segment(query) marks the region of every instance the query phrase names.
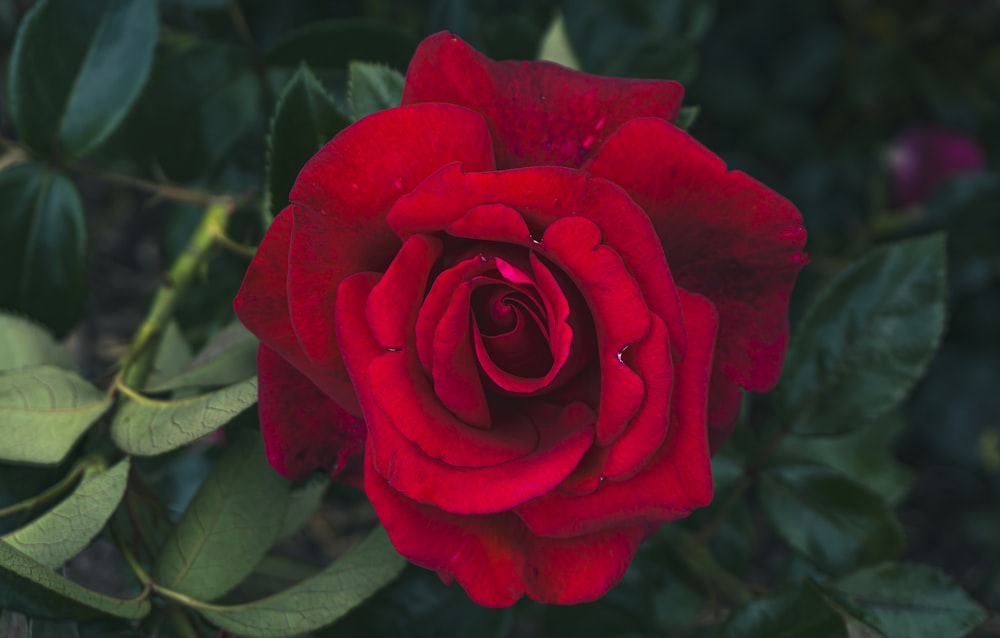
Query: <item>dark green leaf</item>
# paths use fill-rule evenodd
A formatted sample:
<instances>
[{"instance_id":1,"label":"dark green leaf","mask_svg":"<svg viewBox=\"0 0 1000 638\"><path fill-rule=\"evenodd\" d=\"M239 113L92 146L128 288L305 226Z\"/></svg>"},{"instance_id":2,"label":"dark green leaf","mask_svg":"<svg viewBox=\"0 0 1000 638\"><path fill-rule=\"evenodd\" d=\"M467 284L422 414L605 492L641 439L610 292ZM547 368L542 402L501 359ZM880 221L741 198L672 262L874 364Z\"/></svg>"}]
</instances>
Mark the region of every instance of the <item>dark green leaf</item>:
<instances>
[{"instance_id":1,"label":"dark green leaf","mask_svg":"<svg viewBox=\"0 0 1000 638\"><path fill-rule=\"evenodd\" d=\"M398 72L384 65L364 62L352 61L349 68L349 101L354 118L359 119L375 112L400 105L405 77Z\"/></svg>"},{"instance_id":2,"label":"dark green leaf","mask_svg":"<svg viewBox=\"0 0 1000 638\"><path fill-rule=\"evenodd\" d=\"M824 291L803 318L790 347L776 399L786 418L792 419L796 434L834 434L872 421L896 406L926 369L940 339L945 322L945 247L942 235L933 235L880 248L843 272Z\"/></svg>"},{"instance_id":3,"label":"dark green leaf","mask_svg":"<svg viewBox=\"0 0 1000 638\"><path fill-rule=\"evenodd\" d=\"M827 594L845 606L849 613L881 632L887 638L957 638L966 634L987 619L988 615L985 609L973 600L948 576L933 568L901 564L883 564L850 574L822 587Z\"/></svg>"},{"instance_id":4,"label":"dark green leaf","mask_svg":"<svg viewBox=\"0 0 1000 638\"><path fill-rule=\"evenodd\" d=\"M562 0L560 5L565 16L566 32L580 60L583 70L603 75L676 79L685 83L693 79L698 63L698 55L694 43L702 36L713 18L715 3L702 0L640 0L632 2L610 4L596 0L586 2Z\"/></svg>"},{"instance_id":5,"label":"dark green leaf","mask_svg":"<svg viewBox=\"0 0 1000 638\"><path fill-rule=\"evenodd\" d=\"M167 41L159 48L150 81L122 131L136 156L160 169L171 179L183 182L202 177L222 163L236 145L259 125L264 126L260 84L246 51L223 44L179 38Z\"/></svg>"},{"instance_id":6,"label":"dark green leaf","mask_svg":"<svg viewBox=\"0 0 1000 638\"><path fill-rule=\"evenodd\" d=\"M335 621L398 576L407 562L396 552L383 528L377 528L359 545L315 576L274 596L248 603L229 607L213 606L199 608L200 613L211 622L226 630L248 638L292 635L312 630Z\"/></svg>"},{"instance_id":7,"label":"dark green leaf","mask_svg":"<svg viewBox=\"0 0 1000 638\"><path fill-rule=\"evenodd\" d=\"M765 512L779 533L792 547L801 552L819 567L830 573L839 574L859 566L871 564L893 557L903 548L902 531L892 511L880 497L836 471L821 465L795 462L783 462L766 469L762 476L760 498Z\"/></svg>"},{"instance_id":8,"label":"dark green leaf","mask_svg":"<svg viewBox=\"0 0 1000 638\"><path fill-rule=\"evenodd\" d=\"M221 596L240 583L254 568L278 537L287 508L290 484L270 467L265 456L263 441L258 432L233 429L225 453L184 513L158 557L153 573L157 582L170 589L201 600L212 600Z\"/></svg>"},{"instance_id":9,"label":"dark green leaf","mask_svg":"<svg viewBox=\"0 0 1000 638\"><path fill-rule=\"evenodd\" d=\"M275 216L287 203L290 190L299 172L307 161L338 132L350 124L349 119L339 109L320 83L306 66L301 66L286 88L278 104L272 121L268 157L267 191L268 195L268 210Z\"/></svg>"},{"instance_id":10,"label":"dark green leaf","mask_svg":"<svg viewBox=\"0 0 1000 638\"><path fill-rule=\"evenodd\" d=\"M847 631L844 620L824 602L823 598L811 586L799 590L788 591L756 600L735 612L726 624L724 634L725 638L847 638Z\"/></svg>"},{"instance_id":11,"label":"dark green leaf","mask_svg":"<svg viewBox=\"0 0 1000 638\"><path fill-rule=\"evenodd\" d=\"M15 549L0 540L0 607L21 612L34 617L83 620L104 614L127 619L140 619L147 615L151 609L150 602L146 598L121 599L97 593L67 579Z\"/></svg>"},{"instance_id":12,"label":"dark green leaf","mask_svg":"<svg viewBox=\"0 0 1000 638\"><path fill-rule=\"evenodd\" d=\"M174 375L150 387L152 391L176 390L181 388L218 387L243 381L253 376L256 371L256 355L258 347L258 340L237 321L223 329L211 339L185 368Z\"/></svg>"},{"instance_id":13,"label":"dark green leaf","mask_svg":"<svg viewBox=\"0 0 1000 638\"><path fill-rule=\"evenodd\" d=\"M298 485L291 491L287 509L278 538L283 539L300 530L318 509L330 484L330 480L325 476L317 475L304 481L303 485Z\"/></svg>"},{"instance_id":14,"label":"dark green leaf","mask_svg":"<svg viewBox=\"0 0 1000 638\"><path fill-rule=\"evenodd\" d=\"M74 373L51 366L38 366L0 374L0 440L4 441L0 449L0 460L44 464L56 464L62 460L87 428L99 418L111 405L111 398Z\"/></svg>"},{"instance_id":15,"label":"dark green leaf","mask_svg":"<svg viewBox=\"0 0 1000 638\"><path fill-rule=\"evenodd\" d=\"M216 391L188 398L171 400L160 400L138 395L124 399L112 423L111 432L112 438L119 448L130 454L147 456L165 453L205 436L227 423L256 402L257 394L257 377L228 386Z\"/></svg>"},{"instance_id":16,"label":"dark green leaf","mask_svg":"<svg viewBox=\"0 0 1000 638\"><path fill-rule=\"evenodd\" d=\"M130 464L127 457L110 469L85 476L73 492L56 506L26 526L2 537L3 541L47 567L55 569L84 549L103 528L121 501L128 479Z\"/></svg>"},{"instance_id":17,"label":"dark green leaf","mask_svg":"<svg viewBox=\"0 0 1000 638\"><path fill-rule=\"evenodd\" d=\"M47 364L70 370L76 370L75 363L69 353L56 342L48 331L28 319L0 312L0 372L38 365Z\"/></svg>"},{"instance_id":18,"label":"dark green leaf","mask_svg":"<svg viewBox=\"0 0 1000 638\"><path fill-rule=\"evenodd\" d=\"M414 35L386 24L367 20L340 20L314 23L291 33L277 42L266 55L266 60L269 65L297 68L304 62L313 70L344 70L351 60L359 59L387 64L399 70L405 70L419 42Z\"/></svg>"},{"instance_id":19,"label":"dark green leaf","mask_svg":"<svg viewBox=\"0 0 1000 638\"><path fill-rule=\"evenodd\" d=\"M497 638L509 636L509 615L503 612L510 610L485 608L471 601L460 587L444 585L434 572L410 565L406 568L399 577L331 627L318 632L318 638L337 638L341 636L364 636L372 638ZM547 638L558 638L546 631L542 634Z\"/></svg>"},{"instance_id":20,"label":"dark green leaf","mask_svg":"<svg viewBox=\"0 0 1000 638\"><path fill-rule=\"evenodd\" d=\"M889 414L872 423L866 424L852 431L835 437L789 436L783 440L779 450L797 457L824 464L841 472L880 495L889 503L895 505L904 498L915 482L915 473L896 459L892 451L893 442L901 434L906 424L898 414Z\"/></svg>"},{"instance_id":21,"label":"dark green leaf","mask_svg":"<svg viewBox=\"0 0 1000 638\"><path fill-rule=\"evenodd\" d=\"M0 219L0 270L4 275L0 280L0 307L24 313L42 322L61 337L76 323L82 311L86 268L86 235L81 198L74 184L62 174L38 163L23 163L0 171L0 201L4 204Z\"/></svg>"},{"instance_id":22,"label":"dark green leaf","mask_svg":"<svg viewBox=\"0 0 1000 638\"><path fill-rule=\"evenodd\" d=\"M125 117L147 78L152 61L158 26L155 1L143 0L39 0L27 15L18 33L11 58L9 88L11 115L20 137L30 146L42 152L56 151L78 156L91 150L107 137Z\"/></svg>"}]
</instances>

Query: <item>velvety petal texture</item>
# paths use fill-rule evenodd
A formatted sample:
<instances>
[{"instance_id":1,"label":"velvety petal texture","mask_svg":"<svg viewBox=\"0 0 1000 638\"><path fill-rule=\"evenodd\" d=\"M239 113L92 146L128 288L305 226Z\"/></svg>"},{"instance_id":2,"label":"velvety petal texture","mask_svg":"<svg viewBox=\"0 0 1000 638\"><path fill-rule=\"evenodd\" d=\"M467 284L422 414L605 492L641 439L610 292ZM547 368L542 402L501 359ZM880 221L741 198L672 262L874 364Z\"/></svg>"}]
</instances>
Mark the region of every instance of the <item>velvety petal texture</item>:
<instances>
[{"instance_id":1,"label":"velvety petal texture","mask_svg":"<svg viewBox=\"0 0 1000 638\"><path fill-rule=\"evenodd\" d=\"M776 384L787 342L787 303L796 275L806 261L801 216L788 201L742 173L728 171L721 160L671 123L681 105L682 89L676 82L600 78L542 62L495 62L449 33L425 39L410 65L401 106L372 114L339 133L303 169L289 197L291 204L274 221L252 262L234 306L239 317L259 338L260 415L269 461L289 479L320 471L365 490L396 548L407 558L462 586L480 605L509 606L525 595L540 602L573 604L597 599L621 579L641 540L656 526L685 516L712 500L711 454L729 434L744 390L764 391Z\"/></svg>"}]
</instances>

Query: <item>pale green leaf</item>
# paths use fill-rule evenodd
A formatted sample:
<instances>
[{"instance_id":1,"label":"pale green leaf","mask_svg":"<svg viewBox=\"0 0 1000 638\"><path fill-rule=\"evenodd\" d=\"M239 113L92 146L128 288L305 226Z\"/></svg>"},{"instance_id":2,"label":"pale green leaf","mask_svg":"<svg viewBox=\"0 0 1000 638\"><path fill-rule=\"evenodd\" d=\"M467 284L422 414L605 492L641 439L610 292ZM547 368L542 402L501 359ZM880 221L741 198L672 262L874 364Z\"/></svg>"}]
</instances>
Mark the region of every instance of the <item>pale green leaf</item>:
<instances>
[{"instance_id":1,"label":"pale green leaf","mask_svg":"<svg viewBox=\"0 0 1000 638\"><path fill-rule=\"evenodd\" d=\"M74 371L77 367L68 352L58 344L47 330L29 319L6 313L0 312L0 372L47 364Z\"/></svg>"},{"instance_id":2,"label":"pale green leaf","mask_svg":"<svg viewBox=\"0 0 1000 638\"><path fill-rule=\"evenodd\" d=\"M165 453L198 439L214 431L254 404L257 397L257 377L208 393L184 399L170 400L159 400L135 394L124 399L112 423L111 432L112 438L118 447L129 454L148 456Z\"/></svg>"},{"instance_id":3,"label":"pale green leaf","mask_svg":"<svg viewBox=\"0 0 1000 638\"><path fill-rule=\"evenodd\" d=\"M147 598L122 599L97 593L67 579L4 542L0 540L0 607L24 613L34 617L82 620L104 615L128 619L140 619L147 615L152 608Z\"/></svg>"},{"instance_id":4,"label":"pale green leaf","mask_svg":"<svg viewBox=\"0 0 1000 638\"><path fill-rule=\"evenodd\" d=\"M51 568L57 568L85 548L103 528L121 501L127 484L130 465L129 459L125 458L110 469L94 474L85 475L74 491L56 506L26 526L2 537L5 542L26 555Z\"/></svg>"},{"instance_id":5,"label":"pale green leaf","mask_svg":"<svg viewBox=\"0 0 1000 638\"><path fill-rule=\"evenodd\" d=\"M278 537L288 505L290 483L275 472L267 462L262 439L258 431L244 431L230 429L226 452L205 481L177 524L158 557L153 571L156 581L168 588L201 600L212 600L228 592L250 574Z\"/></svg>"},{"instance_id":6,"label":"pale green leaf","mask_svg":"<svg viewBox=\"0 0 1000 638\"><path fill-rule=\"evenodd\" d=\"M237 321L222 330L210 340L196 356L181 370L171 376L151 385L150 389L157 392L184 388L219 387L232 384L249 379L256 373L256 355L259 341Z\"/></svg>"},{"instance_id":7,"label":"pale green leaf","mask_svg":"<svg viewBox=\"0 0 1000 638\"><path fill-rule=\"evenodd\" d=\"M248 603L229 607L211 606L198 609L204 617L221 628L247 638L261 638L296 635L330 624L348 612L398 576L406 564L406 560L397 553L381 526L375 530L359 545L315 576L273 596Z\"/></svg>"},{"instance_id":8,"label":"pale green leaf","mask_svg":"<svg viewBox=\"0 0 1000 638\"><path fill-rule=\"evenodd\" d=\"M0 442L0 460L42 464L57 464L64 458L79 438L111 405L111 397L72 372L52 366L36 366L0 374Z\"/></svg>"}]
</instances>

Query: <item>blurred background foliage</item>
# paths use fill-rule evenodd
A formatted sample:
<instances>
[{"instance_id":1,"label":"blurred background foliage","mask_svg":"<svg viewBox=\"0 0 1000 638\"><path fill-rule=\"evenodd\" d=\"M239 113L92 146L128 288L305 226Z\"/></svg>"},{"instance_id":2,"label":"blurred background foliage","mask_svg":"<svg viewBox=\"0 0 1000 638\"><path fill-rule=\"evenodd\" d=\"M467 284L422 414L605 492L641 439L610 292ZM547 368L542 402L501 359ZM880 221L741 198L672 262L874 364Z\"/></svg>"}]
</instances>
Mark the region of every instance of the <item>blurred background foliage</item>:
<instances>
[{"instance_id":1,"label":"blurred background foliage","mask_svg":"<svg viewBox=\"0 0 1000 638\"><path fill-rule=\"evenodd\" d=\"M228 234L237 242L256 245L267 217L281 208L264 189L270 123L284 88L304 61L343 113L350 113L348 62L360 59L402 71L421 37L446 28L494 58L536 59L553 20L560 15L569 46L582 69L598 74L679 79L687 86L686 104L701 107L690 132L738 169L746 171L794 201L805 217L811 258L793 298L793 324L830 279L877 244L939 230L947 231L949 329L928 373L898 412L870 434L833 442L816 453L855 468L898 511L906 541L903 560L941 567L991 610L1000 605L1000 216L1000 3L984 0L367 0L159 0L159 30L149 76L120 127L86 145L45 148L46 165L26 164L16 181L56 179L60 217L45 249L66 262L33 272L45 294L26 297L4 276L0 306L30 315L67 340L88 379L105 377L142 319L152 292L200 219L201 207L119 178L123 175L198 192L244 195ZM481 636L485 626L500 636L663 635L704 619L713 597L692 566L684 564L658 540L646 545L624 582L600 602L575 608L544 610L527 602L506 612L477 608L455 587L438 587L436 576L415 568L322 636ZM771 583L777 575L802 584L817 570L777 541L754 500L742 502L713 534L712 548L722 564L754 583ZM231 319L230 301L247 263L244 257L220 250L180 306L177 319L189 343L197 348ZM927 128L960 137L981 160L921 178L930 190L916 202L901 196L899 166L910 161L904 137ZM146 463L152 488L174 513L182 510L219 455L216 447L187 447L171 459ZM348 491L334 491L311 530L314 555L355 528L371 524L370 512ZM0 270L12 274L25 268L25 230L13 216L0 222ZM66 473L58 468L17 471L18 481L0 480L0 506L22 499ZM16 31L32 2L0 0L0 57L6 74ZM715 464L721 493L738 482L741 446L752 447L754 433L745 428ZM0 106L0 135L16 141L9 96ZM53 622L50 636L105 635L107 622L66 634ZM683 524L695 531L714 515L708 510ZM747 409L766 414L774 406L757 397ZM194 620L185 635L210 635ZM1000 633L995 622L979 630L984 636ZM164 627L183 621L166 614ZM768 613L782 614L780 599Z\"/></svg>"}]
</instances>

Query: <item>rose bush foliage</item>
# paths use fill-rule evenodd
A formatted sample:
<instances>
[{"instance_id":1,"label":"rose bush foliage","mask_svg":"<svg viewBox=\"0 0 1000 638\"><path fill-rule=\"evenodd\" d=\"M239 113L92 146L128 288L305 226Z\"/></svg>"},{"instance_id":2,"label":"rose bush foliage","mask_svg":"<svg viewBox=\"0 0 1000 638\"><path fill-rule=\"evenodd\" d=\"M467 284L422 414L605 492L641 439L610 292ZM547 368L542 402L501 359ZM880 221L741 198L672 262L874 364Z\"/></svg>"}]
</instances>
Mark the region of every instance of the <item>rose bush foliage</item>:
<instances>
[{"instance_id":1,"label":"rose bush foliage","mask_svg":"<svg viewBox=\"0 0 1000 638\"><path fill-rule=\"evenodd\" d=\"M788 201L722 161L674 124L684 92L677 82L601 78L543 62L494 62L448 33L425 39L410 64L401 105L363 118L332 139L301 171L284 211L274 220L247 274L235 306L240 319L259 337L260 415L270 463L290 479L319 470L365 490L396 548L412 561L458 581L475 601L490 606L510 605L524 595L543 602L574 603L598 598L622 577L641 540L660 524L685 516L712 499L711 453L726 438L738 413L742 388L763 392L776 383L787 343L787 303L804 258L802 217Z\"/></svg>"}]
</instances>

